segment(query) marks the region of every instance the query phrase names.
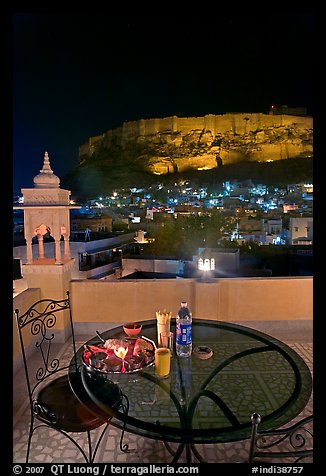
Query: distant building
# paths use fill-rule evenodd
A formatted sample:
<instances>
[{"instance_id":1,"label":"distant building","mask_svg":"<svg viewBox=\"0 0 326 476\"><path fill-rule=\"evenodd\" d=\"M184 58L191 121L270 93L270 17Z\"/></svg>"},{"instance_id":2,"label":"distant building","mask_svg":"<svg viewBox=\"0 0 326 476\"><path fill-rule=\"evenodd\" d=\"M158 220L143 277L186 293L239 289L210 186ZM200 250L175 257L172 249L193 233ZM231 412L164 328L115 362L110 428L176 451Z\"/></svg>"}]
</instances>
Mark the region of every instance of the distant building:
<instances>
[{"instance_id":1,"label":"distant building","mask_svg":"<svg viewBox=\"0 0 326 476\"><path fill-rule=\"evenodd\" d=\"M150 273L151 278L171 277L169 278L184 277L191 277L191 271L193 263L189 261L177 259L173 257L155 256L150 256L143 255L139 256L132 256L123 258L123 268L122 277L131 276L135 279L143 277L134 273Z\"/></svg>"},{"instance_id":2,"label":"distant building","mask_svg":"<svg viewBox=\"0 0 326 476\"><path fill-rule=\"evenodd\" d=\"M239 221L239 235L244 241L248 242L252 241L262 245L273 244L284 244L283 236L282 219L280 218L266 218L258 220L259 219L250 219L247 217L241 217Z\"/></svg>"},{"instance_id":3,"label":"distant building","mask_svg":"<svg viewBox=\"0 0 326 476\"><path fill-rule=\"evenodd\" d=\"M71 219L71 231L73 235L75 231L76 232L84 232L88 228L92 232L112 232L112 225L113 221L112 217L104 215L99 215L97 216L88 216L90 217L85 216L75 217Z\"/></svg>"},{"instance_id":4,"label":"distant building","mask_svg":"<svg viewBox=\"0 0 326 476\"><path fill-rule=\"evenodd\" d=\"M282 238L281 234L272 233L268 234L267 232L258 232L256 233L243 233L241 236L242 243L246 242L247 243L253 242L256 243L260 245L282 245L286 244L285 240Z\"/></svg>"},{"instance_id":5,"label":"distant building","mask_svg":"<svg viewBox=\"0 0 326 476\"><path fill-rule=\"evenodd\" d=\"M223 197L223 209L226 210L231 210L233 211L242 207L243 203L239 198L233 197Z\"/></svg>"},{"instance_id":6,"label":"distant building","mask_svg":"<svg viewBox=\"0 0 326 476\"><path fill-rule=\"evenodd\" d=\"M288 244L293 245L309 245L313 244L313 217L290 217L289 228L287 235L287 240Z\"/></svg>"},{"instance_id":7,"label":"distant building","mask_svg":"<svg viewBox=\"0 0 326 476\"><path fill-rule=\"evenodd\" d=\"M283 212L286 213L290 212L291 211L297 210L299 209L299 205L296 203L284 203L283 206Z\"/></svg>"},{"instance_id":8,"label":"distant building","mask_svg":"<svg viewBox=\"0 0 326 476\"><path fill-rule=\"evenodd\" d=\"M196 215L204 210L203 209L202 207L193 207L192 205L188 205L184 204L185 205L179 205L174 208L174 218L176 218L179 216L185 216Z\"/></svg>"},{"instance_id":9,"label":"distant building","mask_svg":"<svg viewBox=\"0 0 326 476\"><path fill-rule=\"evenodd\" d=\"M241 234L247 232L257 232L261 230L261 221L258 219L249 219L249 217L245 216L239 218L239 233Z\"/></svg>"},{"instance_id":10,"label":"distant building","mask_svg":"<svg viewBox=\"0 0 326 476\"><path fill-rule=\"evenodd\" d=\"M307 116L307 108L305 107L288 107L287 105L284 105L280 106L271 106L269 113L269 114L276 115L288 115L303 116Z\"/></svg>"},{"instance_id":11,"label":"distant building","mask_svg":"<svg viewBox=\"0 0 326 476\"><path fill-rule=\"evenodd\" d=\"M275 234L281 234L282 232L282 220L280 217L279 219L275 218L276 219L261 219L261 230L266 233L270 235Z\"/></svg>"},{"instance_id":12,"label":"distant building","mask_svg":"<svg viewBox=\"0 0 326 476\"><path fill-rule=\"evenodd\" d=\"M239 249L227 248L198 248L198 255L193 257L193 261L197 263L197 267L199 270L210 271L216 271L221 273L226 272L234 272L239 269L240 261L240 253Z\"/></svg>"},{"instance_id":13,"label":"distant building","mask_svg":"<svg viewBox=\"0 0 326 476\"><path fill-rule=\"evenodd\" d=\"M148 238L145 236L147 232L143 230L137 230L135 233L134 239L136 243L142 244L146 243L150 243L156 240L154 239L156 238Z\"/></svg>"}]
</instances>

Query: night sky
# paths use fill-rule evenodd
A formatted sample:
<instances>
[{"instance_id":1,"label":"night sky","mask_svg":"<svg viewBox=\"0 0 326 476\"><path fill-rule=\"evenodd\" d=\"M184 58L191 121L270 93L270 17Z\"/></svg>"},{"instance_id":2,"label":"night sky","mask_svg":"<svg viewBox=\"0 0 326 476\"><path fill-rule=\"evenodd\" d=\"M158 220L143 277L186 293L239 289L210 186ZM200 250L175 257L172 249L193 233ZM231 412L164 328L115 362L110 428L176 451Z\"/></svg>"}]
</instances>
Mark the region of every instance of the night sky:
<instances>
[{"instance_id":1,"label":"night sky","mask_svg":"<svg viewBox=\"0 0 326 476\"><path fill-rule=\"evenodd\" d=\"M66 13L38 14L14 13L13 19L13 190L18 194L23 187L33 187L33 179L42 167L44 151L48 150L52 169L60 178L78 163L78 146L87 141L89 136L101 134L110 129L118 127L125 121L174 115L193 116L231 112L268 112L271 105L305 106L312 116L314 18L310 12L266 13L255 16L220 16L215 13L210 17L137 17Z\"/></svg>"}]
</instances>

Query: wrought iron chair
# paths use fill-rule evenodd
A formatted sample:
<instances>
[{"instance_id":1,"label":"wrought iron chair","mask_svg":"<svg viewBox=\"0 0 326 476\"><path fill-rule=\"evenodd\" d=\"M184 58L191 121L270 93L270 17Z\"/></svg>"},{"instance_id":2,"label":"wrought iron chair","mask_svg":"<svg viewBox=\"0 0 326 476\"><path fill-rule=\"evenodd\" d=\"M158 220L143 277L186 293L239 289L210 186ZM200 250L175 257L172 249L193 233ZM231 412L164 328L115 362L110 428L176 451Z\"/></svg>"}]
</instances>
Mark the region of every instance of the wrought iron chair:
<instances>
[{"instance_id":1,"label":"wrought iron chair","mask_svg":"<svg viewBox=\"0 0 326 476\"><path fill-rule=\"evenodd\" d=\"M259 460L270 461L277 459L287 459L290 463L307 462L312 462L313 450L313 414L301 419L293 425L284 428L273 430L259 431L258 427L261 421L261 416L257 413L251 414L252 428L249 456L249 463Z\"/></svg>"},{"instance_id":2,"label":"wrought iron chair","mask_svg":"<svg viewBox=\"0 0 326 476\"><path fill-rule=\"evenodd\" d=\"M76 347L73 323L69 297L69 292L67 292L67 298L62 300L55 300L45 299L35 302L24 314L20 315L19 310L15 309L18 330L27 385L30 408L30 426L27 447L26 464L29 460L31 441L35 430L41 427L49 427L66 436L80 451L88 464L94 462L98 448L110 421L90 400L85 390L84 406L75 395L70 386L68 378L68 369L70 362L60 362L54 350L55 335L57 331L55 327L58 322L69 316L69 325L71 329L72 345L73 349L72 364L77 369ZM26 357L26 347L32 337L35 347L33 355L37 361L36 369L31 370L32 361ZM83 449L73 436L78 433L87 433L87 439L88 451ZM96 446L92 447L91 431L99 428L105 425L97 439ZM83 384L80 380L81 390Z\"/></svg>"}]
</instances>

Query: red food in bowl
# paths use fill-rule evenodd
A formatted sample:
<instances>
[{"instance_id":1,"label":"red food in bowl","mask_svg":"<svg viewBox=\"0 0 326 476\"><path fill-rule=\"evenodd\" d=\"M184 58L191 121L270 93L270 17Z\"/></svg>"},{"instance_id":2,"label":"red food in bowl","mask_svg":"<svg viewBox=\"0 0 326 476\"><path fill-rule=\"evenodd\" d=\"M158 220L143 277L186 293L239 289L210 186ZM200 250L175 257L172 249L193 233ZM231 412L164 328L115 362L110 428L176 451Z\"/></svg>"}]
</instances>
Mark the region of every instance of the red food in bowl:
<instances>
[{"instance_id":1,"label":"red food in bowl","mask_svg":"<svg viewBox=\"0 0 326 476\"><path fill-rule=\"evenodd\" d=\"M139 334L141 332L142 326L140 323L134 322L130 322L125 324L124 323L123 329L125 333L129 336L135 336Z\"/></svg>"}]
</instances>

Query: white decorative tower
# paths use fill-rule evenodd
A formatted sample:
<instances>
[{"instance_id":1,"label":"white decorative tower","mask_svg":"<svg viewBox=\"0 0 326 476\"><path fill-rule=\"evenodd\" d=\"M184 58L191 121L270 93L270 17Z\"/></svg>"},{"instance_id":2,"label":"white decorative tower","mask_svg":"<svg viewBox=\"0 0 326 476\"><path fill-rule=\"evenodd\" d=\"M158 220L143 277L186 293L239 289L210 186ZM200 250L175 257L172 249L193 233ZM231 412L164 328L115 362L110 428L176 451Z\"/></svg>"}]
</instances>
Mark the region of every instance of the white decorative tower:
<instances>
[{"instance_id":1,"label":"white decorative tower","mask_svg":"<svg viewBox=\"0 0 326 476\"><path fill-rule=\"evenodd\" d=\"M74 260L70 255L69 237L70 233L70 209L80 207L70 205L70 190L59 189L60 180L53 172L51 168L48 153L45 151L43 167L38 175L34 176L34 188L28 189L21 189L24 199L23 205L13 207L17 209L24 209L24 234L26 241L26 263L23 263L23 274L27 279L28 287L38 287L42 289L42 296L61 299L65 297L65 292L68 288L71 277L71 270L74 264ZM43 240L47 233L54 239L54 248L47 246L53 256L45 256ZM36 236L38 241L38 256L33 258L32 240ZM64 249L62 254L61 245L61 236L64 241Z\"/></svg>"},{"instance_id":2,"label":"white decorative tower","mask_svg":"<svg viewBox=\"0 0 326 476\"><path fill-rule=\"evenodd\" d=\"M70 259L69 237L70 229L70 191L59 188L60 180L51 169L48 153L45 151L43 168L41 169L39 174L34 177L34 189L22 189L21 191L24 197L24 205L19 208L24 208L24 234L27 246L27 264L33 264L32 245L32 241L33 237L37 236L38 242L39 255L37 260L39 264L55 264L60 265ZM45 257L44 253L43 238L48 232L53 238L55 243L54 258ZM65 245L64 250L64 257L61 256L60 241L63 235Z\"/></svg>"}]
</instances>

